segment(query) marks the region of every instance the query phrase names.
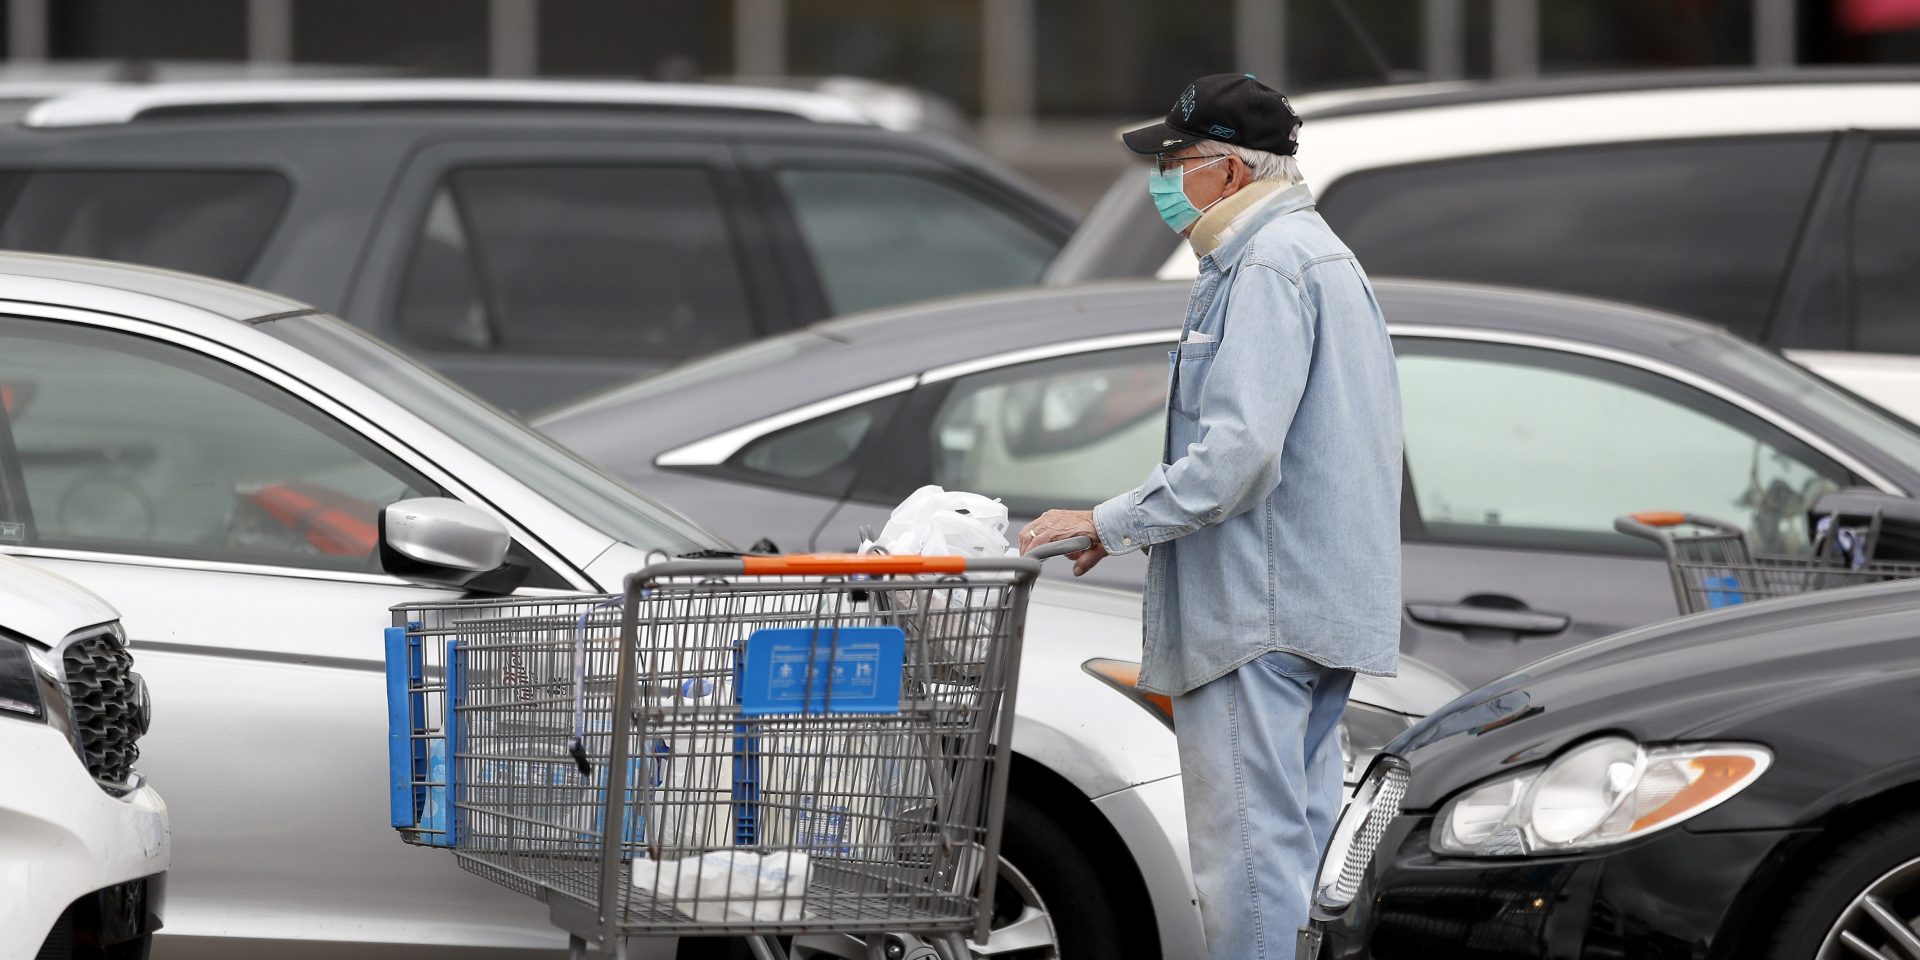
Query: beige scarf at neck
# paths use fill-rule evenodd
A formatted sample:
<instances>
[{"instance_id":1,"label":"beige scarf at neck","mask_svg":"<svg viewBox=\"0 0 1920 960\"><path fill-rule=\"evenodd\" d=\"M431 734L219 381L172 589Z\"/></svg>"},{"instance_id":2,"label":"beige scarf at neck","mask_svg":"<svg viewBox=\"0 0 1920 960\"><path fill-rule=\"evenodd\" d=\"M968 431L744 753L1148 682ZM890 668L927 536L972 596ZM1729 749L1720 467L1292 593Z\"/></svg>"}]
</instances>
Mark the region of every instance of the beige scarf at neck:
<instances>
[{"instance_id":1,"label":"beige scarf at neck","mask_svg":"<svg viewBox=\"0 0 1920 960\"><path fill-rule=\"evenodd\" d=\"M1232 195L1212 205L1195 224L1190 235L1190 242L1196 257L1203 257L1219 247L1239 231L1249 215L1292 185L1278 180L1260 180L1247 185Z\"/></svg>"}]
</instances>

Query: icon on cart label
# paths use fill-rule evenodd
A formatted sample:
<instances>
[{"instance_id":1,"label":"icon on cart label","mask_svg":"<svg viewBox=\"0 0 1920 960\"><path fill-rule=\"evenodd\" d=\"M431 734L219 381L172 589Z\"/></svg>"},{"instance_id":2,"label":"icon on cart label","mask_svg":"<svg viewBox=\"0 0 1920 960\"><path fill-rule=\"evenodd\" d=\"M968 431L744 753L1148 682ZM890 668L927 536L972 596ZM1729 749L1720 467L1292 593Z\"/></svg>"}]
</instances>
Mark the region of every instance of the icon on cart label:
<instances>
[{"instance_id":1,"label":"icon on cart label","mask_svg":"<svg viewBox=\"0 0 1920 960\"><path fill-rule=\"evenodd\" d=\"M740 707L745 715L849 713L899 713L905 642L904 632L898 627L846 627L842 628L771 628L757 631L747 639Z\"/></svg>"},{"instance_id":2,"label":"icon on cart label","mask_svg":"<svg viewBox=\"0 0 1920 960\"><path fill-rule=\"evenodd\" d=\"M0 521L0 542L17 543L22 544L26 543L26 528L25 523Z\"/></svg>"}]
</instances>

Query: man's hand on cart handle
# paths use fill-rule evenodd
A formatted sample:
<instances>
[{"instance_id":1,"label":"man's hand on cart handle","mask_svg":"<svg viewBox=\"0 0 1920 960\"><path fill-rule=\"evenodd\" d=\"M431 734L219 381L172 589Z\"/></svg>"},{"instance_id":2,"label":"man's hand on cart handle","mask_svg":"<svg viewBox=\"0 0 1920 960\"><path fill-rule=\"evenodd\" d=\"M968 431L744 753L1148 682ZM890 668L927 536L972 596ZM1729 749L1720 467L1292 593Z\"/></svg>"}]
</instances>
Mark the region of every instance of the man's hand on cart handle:
<instances>
[{"instance_id":1,"label":"man's hand on cart handle","mask_svg":"<svg viewBox=\"0 0 1920 960\"><path fill-rule=\"evenodd\" d=\"M1045 560L1063 556L1069 556L1086 551L1093 546L1093 539L1083 536L1079 536L1037 545L1033 547L1023 555L1028 559Z\"/></svg>"},{"instance_id":2,"label":"man's hand on cart handle","mask_svg":"<svg viewBox=\"0 0 1920 960\"><path fill-rule=\"evenodd\" d=\"M1020 535L1020 549L1023 554L1027 554L1040 545L1077 538L1086 538L1089 544L1083 549L1067 554L1074 562L1074 576L1083 576L1108 555L1100 542L1092 511L1084 510L1056 510L1049 510L1024 528Z\"/></svg>"}]
</instances>

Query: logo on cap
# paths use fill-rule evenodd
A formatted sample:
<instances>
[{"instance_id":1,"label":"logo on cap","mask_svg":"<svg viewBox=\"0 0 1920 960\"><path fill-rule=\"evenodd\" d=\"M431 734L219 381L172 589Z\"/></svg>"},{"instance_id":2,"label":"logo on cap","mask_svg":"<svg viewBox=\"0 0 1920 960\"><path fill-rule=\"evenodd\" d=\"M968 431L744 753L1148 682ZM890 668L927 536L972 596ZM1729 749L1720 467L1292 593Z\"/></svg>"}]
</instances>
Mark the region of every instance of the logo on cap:
<instances>
[{"instance_id":1,"label":"logo on cap","mask_svg":"<svg viewBox=\"0 0 1920 960\"><path fill-rule=\"evenodd\" d=\"M1176 107L1182 111L1183 120L1190 120L1195 107L1196 90L1194 85L1190 84L1185 90L1177 102Z\"/></svg>"},{"instance_id":2,"label":"logo on cap","mask_svg":"<svg viewBox=\"0 0 1920 960\"><path fill-rule=\"evenodd\" d=\"M1209 135L1222 139L1231 139L1235 136L1236 130L1231 128L1220 125L1214 125L1208 130Z\"/></svg>"}]
</instances>

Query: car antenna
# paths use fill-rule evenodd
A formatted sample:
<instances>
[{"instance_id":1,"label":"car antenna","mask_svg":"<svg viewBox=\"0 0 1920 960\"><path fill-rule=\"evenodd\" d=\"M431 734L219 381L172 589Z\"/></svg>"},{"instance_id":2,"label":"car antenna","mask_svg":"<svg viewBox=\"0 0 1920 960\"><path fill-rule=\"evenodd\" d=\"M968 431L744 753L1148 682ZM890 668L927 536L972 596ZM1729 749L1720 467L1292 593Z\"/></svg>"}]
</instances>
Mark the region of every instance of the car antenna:
<instances>
[{"instance_id":1,"label":"car antenna","mask_svg":"<svg viewBox=\"0 0 1920 960\"><path fill-rule=\"evenodd\" d=\"M1347 0L1327 0L1353 34L1385 84L1395 82L1391 65L1382 48L1377 42L1372 33L1356 15Z\"/></svg>"}]
</instances>

